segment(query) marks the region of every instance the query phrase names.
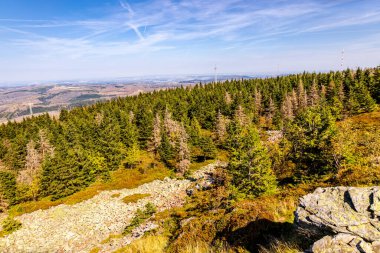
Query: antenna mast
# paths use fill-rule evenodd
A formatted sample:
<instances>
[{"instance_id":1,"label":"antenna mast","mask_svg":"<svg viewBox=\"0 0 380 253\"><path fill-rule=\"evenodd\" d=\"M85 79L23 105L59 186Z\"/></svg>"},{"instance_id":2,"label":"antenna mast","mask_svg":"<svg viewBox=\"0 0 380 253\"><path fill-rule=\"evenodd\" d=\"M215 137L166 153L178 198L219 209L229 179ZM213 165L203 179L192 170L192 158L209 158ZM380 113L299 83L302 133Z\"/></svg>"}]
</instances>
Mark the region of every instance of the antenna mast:
<instances>
[{"instance_id":1,"label":"antenna mast","mask_svg":"<svg viewBox=\"0 0 380 253\"><path fill-rule=\"evenodd\" d=\"M29 108L31 117L33 114L32 105L34 104L30 103L29 104Z\"/></svg>"},{"instance_id":2,"label":"antenna mast","mask_svg":"<svg viewBox=\"0 0 380 253\"><path fill-rule=\"evenodd\" d=\"M216 85L217 81L217 67L215 64L214 71L214 82Z\"/></svg>"},{"instance_id":3,"label":"antenna mast","mask_svg":"<svg viewBox=\"0 0 380 253\"><path fill-rule=\"evenodd\" d=\"M343 71L344 61L344 52L345 54L344 48L341 53L341 68Z\"/></svg>"}]
</instances>

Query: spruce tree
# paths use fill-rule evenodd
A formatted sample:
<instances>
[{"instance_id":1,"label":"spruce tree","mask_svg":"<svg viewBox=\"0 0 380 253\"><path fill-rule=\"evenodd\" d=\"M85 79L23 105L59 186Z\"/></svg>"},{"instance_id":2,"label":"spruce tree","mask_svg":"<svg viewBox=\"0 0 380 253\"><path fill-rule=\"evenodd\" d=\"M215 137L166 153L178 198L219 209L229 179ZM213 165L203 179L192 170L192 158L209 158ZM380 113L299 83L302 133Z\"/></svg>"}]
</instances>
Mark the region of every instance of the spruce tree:
<instances>
[{"instance_id":1,"label":"spruce tree","mask_svg":"<svg viewBox=\"0 0 380 253\"><path fill-rule=\"evenodd\" d=\"M297 174L301 177L313 175L319 175L334 171L334 167L332 159L332 140L336 134L335 118L331 115L331 109L327 107L311 107L298 114L292 122L288 122L284 130L285 137L289 140L292 145L292 150L290 155L292 160L296 165L298 170Z\"/></svg>"},{"instance_id":2,"label":"spruce tree","mask_svg":"<svg viewBox=\"0 0 380 253\"><path fill-rule=\"evenodd\" d=\"M265 194L275 193L276 189L276 178L271 168L271 162L266 149L262 144L257 130L253 125L241 127L238 122L232 122L229 127L229 136L230 150L231 154L228 168L228 172L232 175L232 183L234 188L238 194L242 194L249 197L256 197Z\"/></svg>"},{"instance_id":3,"label":"spruce tree","mask_svg":"<svg viewBox=\"0 0 380 253\"><path fill-rule=\"evenodd\" d=\"M354 114L366 112L370 112L374 110L376 106L376 102L374 100L371 96L367 88L363 83L359 81L360 82L355 82L355 83L350 89L348 102L350 111L353 115Z\"/></svg>"}]
</instances>

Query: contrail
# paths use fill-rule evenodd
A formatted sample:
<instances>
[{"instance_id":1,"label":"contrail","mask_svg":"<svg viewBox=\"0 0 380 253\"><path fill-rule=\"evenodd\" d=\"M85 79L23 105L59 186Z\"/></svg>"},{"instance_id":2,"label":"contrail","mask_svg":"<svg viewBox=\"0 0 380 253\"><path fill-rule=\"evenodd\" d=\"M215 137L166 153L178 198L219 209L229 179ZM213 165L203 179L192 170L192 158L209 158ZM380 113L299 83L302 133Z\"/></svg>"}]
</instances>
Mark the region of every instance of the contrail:
<instances>
[{"instance_id":1,"label":"contrail","mask_svg":"<svg viewBox=\"0 0 380 253\"><path fill-rule=\"evenodd\" d=\"M119 0L120 4L123 9L127 10L129 15L129 19L133 18L132 17L135 13L129 4L125 1ZM136 34L139 38L140 40L144 40L144 38L140 31L139 30L137 26L131 23L128 23L128 25Z\"/></svg>"},{"instance_id":2,"label":"contrail","mask_svg":"<svg viewBox=\"0 0 380 253\"><path fill-rule=\"evenodd\" d=\"M128 11L130 16L133 16L134 14L134 12L131 7L128 3L120 0L119 2L120 2L121 7Z\"/></svg>"},{"instance_id":3,"label":"contrail","mask_svg":"<svg viewBox=\"0 0 380 253\"><path fill-rule=\"evenodd\" d=\"M133 24L129 23L128 25L136 34L138 36L140 40L144 40L144 38L140 31L139 31L138 27Z\"/></svg>"}]
</instances>

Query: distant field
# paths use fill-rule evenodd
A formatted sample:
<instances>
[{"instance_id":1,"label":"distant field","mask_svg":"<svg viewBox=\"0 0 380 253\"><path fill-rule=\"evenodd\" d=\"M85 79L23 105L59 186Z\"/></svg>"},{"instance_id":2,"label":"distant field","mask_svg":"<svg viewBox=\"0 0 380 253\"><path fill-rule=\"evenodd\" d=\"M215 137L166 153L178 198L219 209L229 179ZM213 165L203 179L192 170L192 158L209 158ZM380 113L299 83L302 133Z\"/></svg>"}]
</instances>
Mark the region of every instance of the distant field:
<instances>
[{"instance_id":1,"label":"distant field","mask_svg":"<svg viewBox=\"0 0 380 253\"><path fill-rule=\"evenodd\" d=\"M0 123L4 123L10 120L21 121L23 118L44 113L48 113L51 115L58 115L61 109L69 109L73 107L92 104L102 100L108 100L114 98L135 95L141 92L147 92L156 89L165 88L161 86L154 87L141 84L137 85L125 84L118 84L116 85L108 84L106 85L54 85L36 86L14 87L0 88ZM175 85L167 85L170 87Z\"/></svg>"}]
</instances>

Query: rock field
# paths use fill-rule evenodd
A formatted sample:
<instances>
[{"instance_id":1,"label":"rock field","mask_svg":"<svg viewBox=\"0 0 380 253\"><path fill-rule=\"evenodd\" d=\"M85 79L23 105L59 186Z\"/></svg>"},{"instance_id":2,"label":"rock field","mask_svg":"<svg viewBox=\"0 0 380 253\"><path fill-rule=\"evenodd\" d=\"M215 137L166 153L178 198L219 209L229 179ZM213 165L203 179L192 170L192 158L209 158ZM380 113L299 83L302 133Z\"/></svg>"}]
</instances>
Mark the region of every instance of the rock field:
<instances>
[{"instance_id":1,"label":"rock field","mask_svg":"<svg viewBox=\"0 0 380 253\"><path fill-rule=\"evenodd\" d=\"M135 231L132 236L127 236L122 238L112 239L110 243L100 244L111 235L120 234L128 224L138 208L142 209L148 202L153 203L159 211L182 205L184 203L186 195L186 189L190 187L192 183L190 180L183 180L166 178L163 180L156 180L133 189L127 189L107 191L102 192L90 199L74 205L61 205L45 210L41 210L15 217L23 224L20 229L7 236L0 239L0 251L12 253L67 252L87 252L96 247L100 249L100 252L111 252L121 246L129 243L143 234L157 225L149 223L144 224ZM217 166L223 166L223 164L217 162L204 167L192 175L195 179L199 179L207 177L207 173L212 171ZM126 196L139 193L151 195L139 200L135 203L125 203L121 200Z\"/></svg>"}]
</instances>

